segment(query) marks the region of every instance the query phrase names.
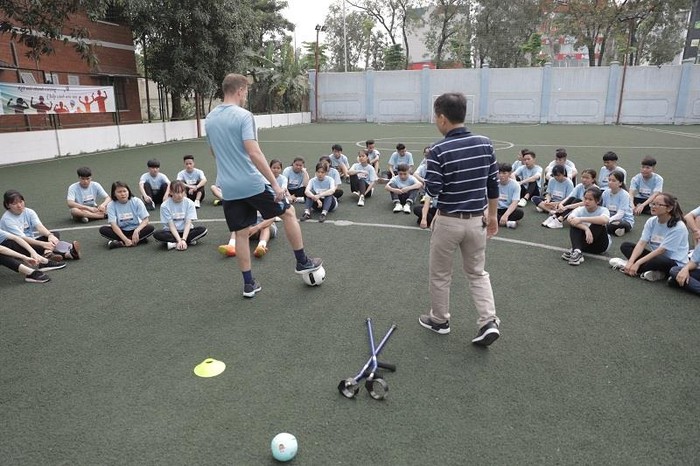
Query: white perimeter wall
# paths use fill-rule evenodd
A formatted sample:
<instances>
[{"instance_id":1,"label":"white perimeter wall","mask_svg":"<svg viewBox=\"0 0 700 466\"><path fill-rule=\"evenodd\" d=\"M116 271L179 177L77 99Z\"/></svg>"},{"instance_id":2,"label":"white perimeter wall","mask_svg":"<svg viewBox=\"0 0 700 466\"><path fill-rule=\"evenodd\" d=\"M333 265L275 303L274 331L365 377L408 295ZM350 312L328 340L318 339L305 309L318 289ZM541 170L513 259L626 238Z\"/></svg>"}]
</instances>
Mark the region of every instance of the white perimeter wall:
<instances>
[{"instance_id":1,"label":"white perimeter wall","mask_svg":"<svg viewBox=\"0 0 700 466\"><path fill-rule=\"evenodd\" d=\"M197 120L188 120L175 122L155 123L41 131L0 134L0 165L49 159L57 157L115 149L121 147L131 147L148 144L155 144L171 141L193 139L197 138ZM290 114L256 115L255 120L258 129L302 124L311 122L311 113L295 113ZM202 136L206 135L203 119L200 123Z\"/></svg>"},{"instance_id":2,"label":"white perimeter wall","mask_svg":"<svg viewBox=\"0 0 700 466\"><path fill-rule=\"evenodd\" d=\"M315 71L309 71L311 85L310 104L313 120L385 122L426 122L431 120L434 97L445 92L460 92L472 96L467 103L473 106L474 121L480 122L511 123L571 123L608 124L618 122L628 124L700 124L700 66L686 60L682 65L629 67L625 70L618 62L606 67L588 67L565 68L548 65L536 68L496 69L491 68L451 70L372 71L345 73L320 73L318 77L318 116L315 115ZM468 108L468 116L472 115L472 108Z\"/></svg>"}]
</instances>

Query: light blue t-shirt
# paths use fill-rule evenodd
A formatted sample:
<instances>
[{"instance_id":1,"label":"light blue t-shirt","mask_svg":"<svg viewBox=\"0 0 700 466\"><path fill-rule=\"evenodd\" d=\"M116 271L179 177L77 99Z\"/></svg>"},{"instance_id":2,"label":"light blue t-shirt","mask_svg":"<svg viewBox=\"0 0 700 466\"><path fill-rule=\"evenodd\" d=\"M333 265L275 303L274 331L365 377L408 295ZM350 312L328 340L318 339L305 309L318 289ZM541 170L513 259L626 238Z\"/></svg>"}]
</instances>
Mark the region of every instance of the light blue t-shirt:
<instances>
[{"instance_id":1,"label":"light blue t-shirt","mask_svg":"<svg viewBox=\"0 0 700 466\"><path fill-rule=\"evenodd\" d=\"M498 206L499 209L507 209L511 205L513 201L518 201L520 198L520 186L517 181L510 179L506 185L504 185L499 181L498 185L499 189L499 193Z\"/></svg>"},{"instance_id":2,"label":"light blue t-shirt","mask_svg":"<svg viewBox=\"0 0 700 466\"><path fill-rule=\"evenodd\" d=\"M374 150L368 151L368 160L371 164L372 163L376 161L378 162L381 154L379 153L381 152L376 149L372 149Z\"/></svg>"},{"instance_id":3,"label":"light blue t-shirt","mask_svg":"<svg viewBox=\"0 0 700 466\"><path fill-rule=\"evenodd\" d=\"M524 165L522 161L521 160L517 160L513 162L512 166L512 170L513 172L519 168L520 167Z\"/></svg>"},{"instance_id":4,"label":"light blue t-shirt","mask_svg":"<svg viewBox=\"0 0 700 466\"><path fill-rule=\"evenodd\" d=\"M700 247L696 247L694 250L692 255L690 259L693 262L697 264L700 264Z\"/></svg>"},{"instance_id":5,"label":"light blue t-shirt","mask_svg":"<svg viewBox=\"0 0 700 466\"><path fill-rule=\"evenodd\" d=\"M525 165L521 165L520 167L513 172L513 175L520 178L522 180L530 178L536 175L540 175L540 177L537 181L538 186L542 187L542 169L539 165L535 165L531 168L529 168ZM527 187L530 183L526 183L522 185Z\"/></svg>"},{"instance_id":6,"label":"light blue t-shirt","mask_svg":"<svg viewBox=\"0 0 700 466\"><path fill-rule=\"evenodd\" d=\"M392 166L395 172L397 169L398 165L402 164L406 164L410 167L414 165L413 161L412 152L406 151L402 157L397 151L391 154L388 164Z\"/></svg>"},{"instance_id":7,"label":"light blue t-shirt","mask_svg":"<svg viewBox=\"0 0 700 466\"><path fill-rule=\"evenodd\" d=\"M698 206L698 207L691 211L691 214L695 217L696 217L700 216L700 206Z\"/></svg>"},{"instance_id":8,"label":"light blue t-shirt","mask_svg":"<svg viewBox=\"0 0 700 466\"><path fill-rule=\"evenodd\" d=\"M314 194L318 194L324 191L331 189L335 189L336 186L334 181L330 176L325 176L323 180L320 180L316 177L310 179L309 184L307 188Z\"/></svg>"},{"instance_id":9,"label":"light blue t-shirt","mask_svg":"<svg viewBox=\"0 0 700 466\"><path fill-rule=\"evenodd\" d=\"M634 215L630 203L630 197L628 192L621 188L617 194L613 194L611 190L608 187L602 194L601 204L608 209L612 216L617 216L620 212L624 213L622 218L616 219L627 222L632 226L634 226Z\"/></svg>"},{"instance_id":10,"label":"light blue t-shirt","mask_svg":"<svg viewBox=\"0 0 700 466\"><path fill-rule=\"evenodd\" d=\"M351 171L355 171L358 179L363 179L369 184L376 181L377 177L376 172L373 166L369 164L363 165L360 163L356 163L351 167Z\"/></svg>"},{"instance_id":11,"label":"light blue t-shirt","mask_svg":"<svg viewBox=\"0 0 700 466\"><path fill-rule=\"evenodd\" d=\"M654 251L660 247L665 248L664 256L676 262L676 265L682 266L687 263L689 246L688 243L688 231L684 222L678 221L673 228L668 228L667 224L660 224L657 216L654 216L646 221L640 240L646 242L650 249Z\"/></svg>"},{"instance_id":12,"label":"light blue t-shirt","mask_svg":"<svg viewBox=\"0 0 700 466\"><path fill-rule=\"evenodd\" d=\"M200 183L206 177L201 169L194 168L191 173L186 170L183 170L178 173L176 179L182 181L189 187L193 187Z\"/></svg>"},{"instance_id":13,"label":"light blue t-shirt","mask_svg":"<svg viewBox=\"0 0 700 466\"><path fill-rule=\"evenodd\" d=\"M225 200L233 200L251 197L264 191L267 181L254 165L245 149L244 141L251 140L257 140L257 133L253 115L248 111L236 105L230 104L223 104L218 106L207 115L205 122L205 127L209 143L215 155L217 170L217 179L222 191L222 195Z\"/></svg>"},{"instance_id":14,"label":"light blue t-shirt","mask_svg":"<svg viewBox=\"0 0 700 466\"><path fill-rule=\"evenodd\" d=\"M336 185L336 187L341 185L341 181L340 174L336 168L330 167L327 176L332 178L334 181Z\"/></svg>"},{"instance_id":15,"label":"light blue t-shirt","mask_svg":"<svg viewBox=\"0 0 700 466\"><path fill-rule=\"evenodd\" d=\"M0 243L2 243L8 239L8 233L3 230L0 230Z\"/></svg>"},{"instance_id":16,"label":"light blue t-shirt","mask_svg":"<svg viewBox=\"0 0 700 466\"><path fill-rule=\"evenodd\" d=\"M414 176L410 175L405 180L401 180L401 179L398 175L393 177L388 183L388 185L396 189L400 189L408 187L418 182L418 181Z\"/></svg>"},{"instance_id":17,"label":"light blue t-shirt","mask_svg":"<svg viewBox=\"0 0 700 466\"><path fill-rule=\"evenodd\" d=\"M8 210L4 213L0 219L0 229L20 237L35 238L38 226L42 224L38 216L34 210L26 207L21 214L15 215Z\"/></svg>"},{"instance_id":18,"label":"light blue t-shirt","mask_svg":"<svg viewBox=\"0 0 700 466\"><path fill-rule=\"evenodd\" d=\"M82 205L93 207L97 207L98 198L103 200L109 196L99 183L91 181L87 188L82 188L79 182L73 183L68 189L67 200L75 202Z\"/></svg>"},{"instance_id":19,"label":"light blue t-shirt","mask_svg":"<svg viewBox=\"0 0 700 466\"><path fill-rule=\"evenodd\" d=\"M424 179L427 169L427 163L421 162L422 163L418 166L414 172L415 175L419 176Z\"/></svg>"},{"instance_id":20,"label":"light blue t-shirt","mask_svg":"<svg viewBox=\"0 0 700 466\"><path fill-rule=\"evenodd\" d=\"M608 187L608 179L612 171L617 171L621 172L624 176L624 181L626 182L628 180L626 170L618 166L611 171L604 166L600 170L598 176L598 183L601 188L604 189Z\"/></svg>"},{"instance_id":21,"label":"light blue t-shirt","mask_svg":"<svg viewBox=\"0 0 700 466\"><path fill-rule=\"evenodd\" d=\"M294 172L294 171L292 166L287 166L283 171L283 175L287 178L288 182L287 186L289 190L297 189L303 187L304 175L304 171Z\"/></svg>"},{"instance_id":22,"label":"light blue t-shirt","mask_svg":"<svg viewBox=\"0 0 700 466\"><path fill-rule=\"evenodd\" d=\"M647 199L653 194L663 191L663 179L660 175L653 173L648 180L645 180L640 173L634 176L630 184L630 191L634 190L637 198Z\"/></svg>"},{"instance_id":23,"label":"light blue t-shirt","mask_svg":"<svg viewBox=\"0 0 700 466\"><path fill-rule=\"evenodd\" d=\"M288 182L287 177L281 174L280 174L276 179L277 184L279 185L281 189L286 190Z\"/></svg>"},{"instance_id":24,"label":"light blue t-shirt","mask_svg":"<svg viewBox=\"0 0 700 466\"><path fill-rule=\"evenodd\" d=\"M580 206L573 210L569 216L571 218L582 218L602 216L609 218L610 217L610 213L606 207L599 206L592 212L588 211L585 206ZM591 224L587 222L582 222L590 227Z\"/></svg>"},{"instance_id":25,"label":"light blue t-shirt","mask_svg":"<svg viewBox=\"0 0 700 466\"><path fill-rule=\"evenodd\" d=\"M569 178L573 178L573 173L576 169L575 165L572 161L567 159L563 166L566 172L566 176ZM553 168L557 165L556 160L554 160L548 164L545 170L545 176L553 178L552 173Z\"/></svg>"},{"instance_id":26,"label":"light blue t-shirt","mask_svg":"<svg viewBox=\"0 0 700 466\"><path fill-rule=\"evenodd\" d=\"M559 202L567 198L574 188L572 181L568 178L566 178L561 182L554 178L550 178L547 188L547 191L550 195L550 200L553 202Z\"/></svg>"},{"instance_id":27,"label":"light blue t-shirt","mask_svg":"<svg viewBox=\"0 0 700 466\"><path fill-rule=\"evenodd\" d=\"M168 223L172 220L176 229L180 232L184 231L184 229L188 220L192 221L197 220L196 208L193 201L186 197L180 202L175 202L171 197L160 206L160 217L164 230L169 230Z\"/></svg>"},{"instance_id":28,"label":"light blue t-shirt","mask_svg":"<svg viewBox=\"0 0 700 466\"><path fill-rule=\"evenodd\" d=\"M336 168L342 165L346 167L349 167L349 162L347 156L341 153L336 158L335 154L330 154L329 156L331 163L331 167Z\"/></svg>"},{"instance_id":29,"label":"light blue t-shirt","mask_svg":"<svg viewBox=\"0 0 700 466\"><path fill-rule=\"evenodd\" d=\"M576 199L583 200L583 198L586 188L583 183L578 183L567 197L569 197L573 199ZM589 187L595 186L595 184L593 184Z\"/></svg>"},{"instance_id":30,"label":"light blue t-shirt","mask_svg":"<svg viewBox=\"0 0 700 466\"><path fill-rule=\"evenodd\" d=\"M107 208L108 222L111 224L116 223L119 228L124 231L131 231L136 229L144 218L150 217L142 200L136 197L132 197L125 204L118 201L114 201L110 202Z\"/></svg>"},{"instance_id":31,"label":"light blue t-shirt","mask_svg":"<svg viewBox=\"0 0 700 466\"><path fill-rule=\"evenodd\" d=\"M148 183L151 187L155 191L160 190L161 186L169 184L171 182L167 176L160 172L154 177L150 176L150 172L145 172L147 173L142 174L140 178L139 183Z\"/></svg>"}]
</instances>

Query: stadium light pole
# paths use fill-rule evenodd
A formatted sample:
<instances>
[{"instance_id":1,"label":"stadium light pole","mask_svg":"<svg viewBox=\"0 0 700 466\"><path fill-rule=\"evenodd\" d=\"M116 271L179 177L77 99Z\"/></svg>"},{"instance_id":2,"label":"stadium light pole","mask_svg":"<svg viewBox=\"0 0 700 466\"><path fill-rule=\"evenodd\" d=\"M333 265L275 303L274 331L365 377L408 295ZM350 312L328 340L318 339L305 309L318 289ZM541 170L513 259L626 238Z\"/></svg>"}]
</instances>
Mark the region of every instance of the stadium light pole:
<instances>
[{"instance_id":1,"label":"stadium light pole","mask_svg":"<svg viewBox=\"0 0 700 466\"><path fill-rule=\"evenodd\" d=\"M315 120L318 121L318 86L319 64L319 35L321 31L325 32L327 26L318 24L315 26L316 34L315 59L315 81L314 85L315 97Z\"/></svg>"}]
</instances>

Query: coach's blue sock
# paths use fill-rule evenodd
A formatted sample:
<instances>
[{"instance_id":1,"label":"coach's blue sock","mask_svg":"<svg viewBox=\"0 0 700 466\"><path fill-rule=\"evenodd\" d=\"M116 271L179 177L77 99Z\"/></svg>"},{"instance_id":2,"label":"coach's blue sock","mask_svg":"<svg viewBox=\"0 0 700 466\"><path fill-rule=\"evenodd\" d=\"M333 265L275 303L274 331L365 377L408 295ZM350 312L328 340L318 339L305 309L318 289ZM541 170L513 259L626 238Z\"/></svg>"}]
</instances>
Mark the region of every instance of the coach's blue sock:
<instances>
[{"instance_id":1,"label":"coach's blue sock","mask_svg":"<svg viewBox=\"0 0 700 466\"><path fill-rule=\"evenodd\" d=\"M298 250L294 250L294 254L298 263L305 263L309 260L308 259L303 248Z\"/></svg>"},{"instance_id":2,"label":"coach's blue sock","mask_svg":"<svg viewBox=\"0 0 700 466\"><path fill-rule=\"evenodd\" d=\"M246 270L248 271L243 271L242 273L245 285L246 284L251 284L253 281L252 271L250 270Z\"/></svg>"}]
</instances>

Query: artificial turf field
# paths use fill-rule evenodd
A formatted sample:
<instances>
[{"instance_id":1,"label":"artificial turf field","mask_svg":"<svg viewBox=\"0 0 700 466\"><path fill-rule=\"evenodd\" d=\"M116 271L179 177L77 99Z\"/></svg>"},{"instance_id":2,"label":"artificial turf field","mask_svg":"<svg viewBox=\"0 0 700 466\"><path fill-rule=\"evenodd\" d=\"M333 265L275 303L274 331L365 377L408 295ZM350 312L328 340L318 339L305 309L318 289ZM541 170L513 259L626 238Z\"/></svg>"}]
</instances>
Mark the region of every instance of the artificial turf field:
<instances>
[{"instance_id":1,"label":"artificial turf field","mask_svg":"<svg viewBox=\"0 0 700 466\"><path fill-rule=\"evenodd\" d=\"M392 214L388 193L378 192L361 209L346 195L324 225L311 220L302 225L307 252L324 258L328 277L322 287L308 288L293 271L293 256L283 235L270 243L270 252L252 266L264 289L251 301L241 297L242 280L234 259L221 257L215 249L228 238L221 208L212 206L209 194L198 214L210 234L186 252L165 251L152 242L139 248L108 251L94 224L75 224L69 218L64 196L78 166L88 165L107 191L116 178L128 182L135 192L147 159L156 157L171 180L182 167L182 154L191 153L213 183L215 166L204 139L114 151L0 168L0 190L19 189L47 227L61 230L64 238L82 242L83 259L51 273L51 283L30 285L7 269L0 270L0 464L271 464L270 439L283 430L295 434L301 446L293 464L455 464L696 464L700 455L700 300L695 296L613 272L601 258L590 256L577 268L558 258L568 243L568 231L540 228L543 217L530 204L518 230L503 230L489 243L488 262L503 336L488 350L472 347L476 315L459 269L452 287L452 334L442 337L417 326L417 316L427 310L427 259L429 232L417 229L414 215ZM523 146L536 151L539 165L547 165L557 147L565 147L578 169L601 167L603 152L614 150L630 176L637 174L642 156L655 155L667 191L677 195L685 212L700 204L697 186L700 126L611 127L600 126L478 125L472 129L493 138L499 161L512 161ZM308 169L337 142L352 161L362 141L374 137L384 165L397 142L405 143L418 164L424 146L440 138L432 125L318 124L260 131L259 139L268 159L279 158L287 165L297 155L305 156ZM380 358L399 367L386 377L390 391L385 401L373 401L363 389L354 401L343 398L335 388L340 380L355 375L369 355L364 318L372 316L377 340L393 322L399 326ZM209 356L228 364L223 374L206 380L193 375L193 367ZM640 217L625 241L637 241L646 217ZM619 237L609 254L619 257Z\"/></svg>"}]
</instances>

